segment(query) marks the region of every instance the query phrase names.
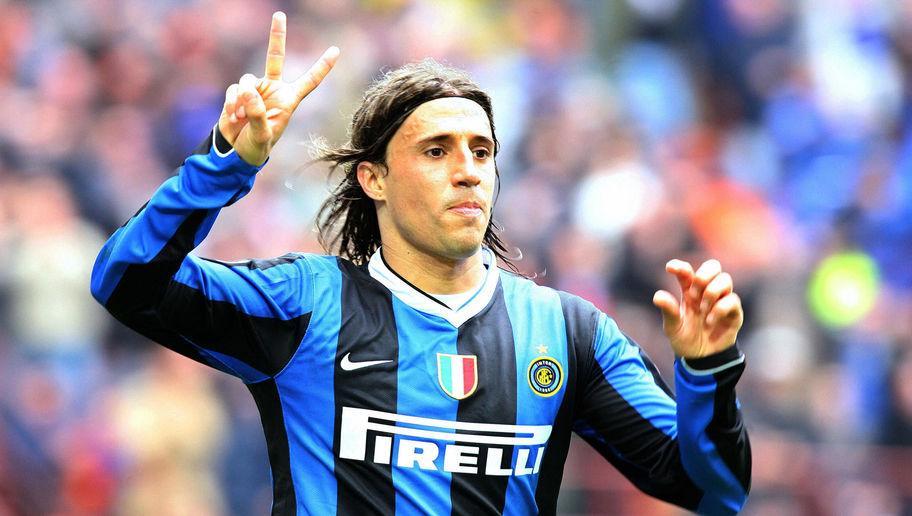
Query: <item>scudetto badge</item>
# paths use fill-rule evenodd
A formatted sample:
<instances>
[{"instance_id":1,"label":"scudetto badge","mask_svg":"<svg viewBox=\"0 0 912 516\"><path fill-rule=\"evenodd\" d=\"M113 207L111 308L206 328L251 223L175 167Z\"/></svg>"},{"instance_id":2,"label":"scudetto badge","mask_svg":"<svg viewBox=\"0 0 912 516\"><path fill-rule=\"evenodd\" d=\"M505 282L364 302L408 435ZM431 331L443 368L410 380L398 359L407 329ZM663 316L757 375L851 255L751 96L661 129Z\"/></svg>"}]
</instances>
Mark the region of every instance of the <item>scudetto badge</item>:
<instances>
[{"instance_id":1,"label":"scudetto badge","mask_svg":"<svg viewBox=\"0 0 912 516\"><path fill-rule=\"evenodd\" d=\"M474 393L478 385L477 360L476 355L462 355L438 353L437 358L438 380L439 384L447 395L458 400L465 399Z\"/></svg>"},{"instance_id":2,"label":"scudetto badge","mask_svg":"<svg viewBox=\"0 0 912 516\"><path fill-rule=\"evenodd\" d=\"M537 394L544 397L549 397L556 393L562 385L563 381L563 372L559 362L550 357L542 356L535 359L531 362L528 370L527 379L532 390Z\"/></svg>"}]
</instances>

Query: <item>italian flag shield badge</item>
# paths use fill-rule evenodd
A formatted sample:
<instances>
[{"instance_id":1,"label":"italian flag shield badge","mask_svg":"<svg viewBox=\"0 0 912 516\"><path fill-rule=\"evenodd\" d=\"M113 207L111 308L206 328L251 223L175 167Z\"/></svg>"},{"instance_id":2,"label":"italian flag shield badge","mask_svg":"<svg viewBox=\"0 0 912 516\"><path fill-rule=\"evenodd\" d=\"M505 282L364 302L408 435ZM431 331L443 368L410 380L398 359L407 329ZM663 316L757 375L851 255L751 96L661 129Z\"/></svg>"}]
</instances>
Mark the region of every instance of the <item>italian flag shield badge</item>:
<instances>
[{"instance_id":1,"label":"italian flag shield badge","mask_svg":"<svg viewBox=\"0 0 912 516\"><path fill-rule=\"evenodd\" d=\"M437 362L438 380L445 393L455 399L460 400L468 397L474 393L478 385L477 364L477 357L473 355L461 355L437 353Z\"/></svg>"}]
</instances>

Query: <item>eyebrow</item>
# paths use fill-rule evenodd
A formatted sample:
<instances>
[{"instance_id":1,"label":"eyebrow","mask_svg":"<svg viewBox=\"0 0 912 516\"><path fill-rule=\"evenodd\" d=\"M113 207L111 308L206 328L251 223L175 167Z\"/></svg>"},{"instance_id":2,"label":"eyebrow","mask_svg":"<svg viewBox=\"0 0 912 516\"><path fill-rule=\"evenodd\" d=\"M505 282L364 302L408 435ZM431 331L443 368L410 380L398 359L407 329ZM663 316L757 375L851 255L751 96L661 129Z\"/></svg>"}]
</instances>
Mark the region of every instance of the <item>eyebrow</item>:
<instances>
[{"instance_id":1,"label":"eyebrow","mask_svg":"<svg viewBox=\"0 0 912 516\"><path fill-rule=\"evenodd\" d=\"M454 139L454 136L450 133L443 133L441 134L437 134L423 138L414 145L419 146L433 142L446 142ZM469 138L470 142L480 141L493 149L495 145L494 141L489 137L482 135L473 135Z\"/></svg>"}]
</instances>

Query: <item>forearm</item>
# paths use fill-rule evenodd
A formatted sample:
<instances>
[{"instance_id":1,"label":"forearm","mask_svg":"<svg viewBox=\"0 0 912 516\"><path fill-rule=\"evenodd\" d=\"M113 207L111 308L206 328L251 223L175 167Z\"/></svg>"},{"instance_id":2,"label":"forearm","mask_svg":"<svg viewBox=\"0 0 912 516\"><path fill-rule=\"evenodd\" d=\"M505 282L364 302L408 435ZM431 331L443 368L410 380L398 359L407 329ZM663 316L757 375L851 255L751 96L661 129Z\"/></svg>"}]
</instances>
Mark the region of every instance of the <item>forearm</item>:
<instances>
[{"instance_id":1,"label":"forearm","mask_svg":"<svg viewBox=\"0 0 912 516\"><path fill-rule=\"evenodd\" d=\"M179 167L175 176L170 178L157 190L148 203L108 239L97 258L92 274L91 287L93 296L114 313L123 313L139 309L159 295L169 279L178 269L188 253L200 243L210 229L220 209L246 194L252 186L254 176L258 169L243 162L223 141L216 147L217 133L210 136L204 144Z\"/></svg>"},{"instance_id":2,"label":"forearm","mask_svg":"<svg viewBox=\"0 0 912 516\"><path fill-rule=\"evenodd\" d=\"M636 344L620 332L613 320L601 315L594 339L594 353L589 367L584 368L585 380L575 430L635 485L647 494L690 510L697 510L704 495L703 490L696 486L683 467L678 439L677 406L653 364Z\"/></svg>"},{"instance_id":3,"label":"forearm","mask_svg":"<svg viewBox=\"0 0 912 516\"><path fill-rule=\"evenodd\" d=\"M750 445L735 395L735 385L744 370L743 356L735 346L715 355L696 360L677 360L675 366L678 437L682 463L689 477L704 493L698 509L698 513L713 514L737 513L744 504L750 487L751 459Z\"/></svg>"}]
</instances>

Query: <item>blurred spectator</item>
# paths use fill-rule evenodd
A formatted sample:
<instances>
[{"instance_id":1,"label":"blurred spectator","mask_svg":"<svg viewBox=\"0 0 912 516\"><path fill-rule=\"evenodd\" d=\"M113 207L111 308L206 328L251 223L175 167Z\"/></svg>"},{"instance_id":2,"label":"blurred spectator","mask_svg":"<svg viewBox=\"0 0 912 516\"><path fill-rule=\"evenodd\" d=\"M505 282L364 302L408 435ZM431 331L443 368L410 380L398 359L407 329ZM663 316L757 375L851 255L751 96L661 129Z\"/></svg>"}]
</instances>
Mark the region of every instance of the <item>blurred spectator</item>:
<instances>
[{"instance_id":1,"label":"blurred spectator","mask_svg":"<svg viewBox=\"0 0 912 516\"><path fill-rule=\"evenodd\" d=\"M125 514L152 514L174 515L191 514L208 515L221 514L224 510L224 496L212 472L220 442L224 439L225 419L224 411L212 388L212 372L163 348L153 353L147 370L122 385L112 401L112 423L131 472L125 479L119 511Z\"/></svg>"},{"instance_id":2,"label":"blurred spectator","mask_svg":"<svg viewBox=\"0 0 912 516\"><path fill-rule=\"evenodd\" d=\"M912 350L906 348L894 365L890 375L889 398L890 407L886 421L882 428L881 442L887 445L912 447Z\"/></svg>"},{"instance_id":3,"label":"blurred spectator","mask_svg":"<svg viewBox=\"0 0 912 516\"><path fill-rule=\"evenodd\" d=\"M87 292L88 280L85 271L90 270L99 246L105 240L100 231L78 218L69 193L61 182L52 176L40 176L19 183L10 197L13 210L13 234L8 259L10 301L8 305L11 336L20 347L19 353L49 373L58 384L66 405L84 405L99 373L98 346L104 329L105 315L103 310L93 304Z\"/></svg>"}]
</instances>

